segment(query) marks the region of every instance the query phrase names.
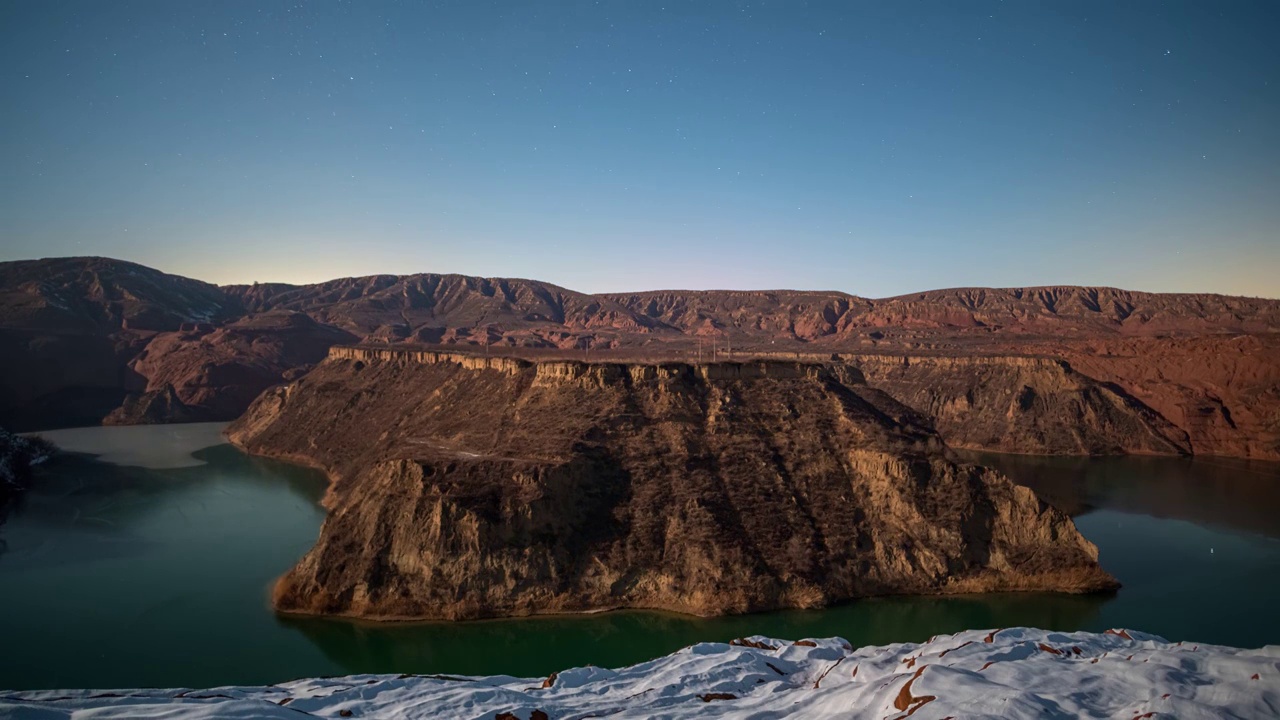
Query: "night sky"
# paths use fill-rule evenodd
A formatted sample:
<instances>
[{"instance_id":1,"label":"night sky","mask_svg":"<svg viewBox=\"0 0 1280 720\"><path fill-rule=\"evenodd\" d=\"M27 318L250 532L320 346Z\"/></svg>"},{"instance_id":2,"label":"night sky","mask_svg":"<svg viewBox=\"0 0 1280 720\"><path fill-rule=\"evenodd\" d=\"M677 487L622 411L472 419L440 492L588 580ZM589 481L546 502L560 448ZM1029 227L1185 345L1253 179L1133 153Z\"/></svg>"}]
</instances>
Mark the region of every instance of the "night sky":
<instances>
[{"instance_id":1,"label":"night sky","mask_svg":"<svg viewBox=\"0 0 1280 720\"><path fill-rule=\"evenodd\" d=\"M543 279L586 292L698 287L835 289L873 297L941 287L1091 284L1159 291L1204 291L1280 297L1280 2L671 2L449 3L2 0L0 9L0 260L62 255L107 255L214 282L310 281L375 273L448 272Z\"/></svg>"}]
</instances>

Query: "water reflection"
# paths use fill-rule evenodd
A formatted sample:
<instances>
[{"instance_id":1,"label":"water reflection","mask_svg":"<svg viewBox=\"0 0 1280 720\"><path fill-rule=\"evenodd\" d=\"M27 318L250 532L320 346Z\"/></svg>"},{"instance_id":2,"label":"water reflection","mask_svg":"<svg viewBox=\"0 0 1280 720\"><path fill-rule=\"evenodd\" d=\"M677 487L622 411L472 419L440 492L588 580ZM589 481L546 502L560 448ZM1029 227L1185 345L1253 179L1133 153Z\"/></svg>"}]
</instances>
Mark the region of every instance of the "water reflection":
<instances>
[{"instance_id":1,"label":"water reflection","mask_svg":"<svg viewBox=\"0 0 1280 720\"><path fill-rule=\"evenodd\" d=\"M8 541L0 546L0 561L10 568L15 563L84 563L146 551L145 542L134 529L156 521L152 513L176 514L175 521L187 524L196 521L190 511L207 512L210 504L199 495L210 488L198 484L210 480L265 478L283 485L308 503L318 503L324 491L325 481L315 471L268 459L249 457L226 443L196 451L189 457L195 461L159 470L140 465L116 465L84 453L62 452L39 472L37 487L15 498L0 521L20 518L27 524L43 529L38 543L24 543L22 558L4 557L3 551L13 549ZM55 556L45 552L47 543L76 546L76 552ZM225 484L214 489L231 500L234 487Z\"/></svg>"},{"instance_id":2,"label":"water reflection","mask_svg":"<svg viewBox=\"0 0 1280 720\"><path fill-rule=\"evenodd\" d=\"M625 612L457 623L379 624L322 619L281 617L278 622L305 635L346 672L386 672L541 675L568 667L590 664L614 668L643 661L697 642L729 640L755 634L792 638L843 636L856 646L922 640L934 635L971 628L1025 625L1067 630L1093 625L1108 597L1043 594L998 594L983 596L869 599L821 611L794 611L705 619L651 612Z\"/></svg>"},{"instance_id":3,"label":"water reflection","mask_svg":"<svg viewBox=\"0 0 1280 720\"><path fill-rule=\"evenodd\" d=\"M18 520L41 527L43 532L16 546L23 552L0 554L0 564L5 570L59 564L91 563L110 558L124 557L144 550L144 542L131 532L132 522L164 500L163 492L157 492L150 471L100 463L88 455L64 453L51 462L58 467L54 472L40 472L36 488L19 496L11 506L6 520ZM78 552L65 554L49 551L55 545L75 545ZM11 543L5 542L4 550L15 549Z\"/></svg>"},{"instance_id":4,"label":"water reflection","mask_svg":"<svg viewBox=\"0 0 1280 720\"><path fill-rule=\"evenodd\" d=\"M222 433L228 423L222 422L181 424L121 426L97 426L51 430L26 434L45 438L65 452L92 456L105 463L154 469L164 469L195 466L202 463L194 455L198 450L226 443Z\"/></svg>"},{"instance_id":5,"label":"water reflection","mask_svg":"<svg viewBox=\"0 0 1280 720\"><path fill-rule=\"evenodd\" d=\"M39 482L28 492L0 531L8 546L0 562L0 617L23 619L5 626L4 646L23 649L20 653L0 653L0 688L155 686L261 683L301 675L330 674L337 670L307 639L280 630L265 598L271 583L313 544L324 512L317 504L325 488L324 478L314 471L268 460L249 458L225 444L197 450L184 462L162 469L106 463L85 454L64 454L40 469ZM147 448L143 433L137 452Z\"/></svg>"},{"instance_id":6,"label":"water reflection","mask_svg":"<svg viewBox=\"0 0 1280 720\"><path fill-rule=\"evenodd\" d=\"M13 510L0 535L10 546L0 559L0 617L23 619L5 627L5 644L23 652L0 654L0 688L174 686L271 683L297 677L358 672L395 672L538 675L576 665L620 666L648 659L693 643L759 634L788 638L841 635L857 645L912 641L967 628L1030 625L1062 630L1137 627L1175 639L1249 646L1280 642L1280 535L1280 464L1150 458L1092 460L982 456L1074 512L1081 531L1099 546L1102 564L1125 584L1115 597L1028 594L866 600L822 611L773 613L713 619L638 612L452 624L376 624L274 616L266 600L271 583L313 545L323 516L324 477L312 470L243 455L225 443L193 450L176 464L166 428L143 428L131 434L125 447L115 434L113 451L137 458L156 446L168 457L123 465L70 453L40 470L40 481ZM109 441L82 432L83 440L101 445Z\"/></svg>"},{"instance_id":7,"label":"water reflection","mask_svg":"<svg viewBox=\"0 0 1280 720\"><path fill-rule=\"evenodd\" d=\"M1099 508L1188 521L1196 524L1257 533L1280 539L1280 463L1219 458L1121 457L1100 458L1038 457L984 453L959 453L963 459L994 467L1018 482L1031 487L1047 501L1075 517Z\"/></svg>"}]
</instances>

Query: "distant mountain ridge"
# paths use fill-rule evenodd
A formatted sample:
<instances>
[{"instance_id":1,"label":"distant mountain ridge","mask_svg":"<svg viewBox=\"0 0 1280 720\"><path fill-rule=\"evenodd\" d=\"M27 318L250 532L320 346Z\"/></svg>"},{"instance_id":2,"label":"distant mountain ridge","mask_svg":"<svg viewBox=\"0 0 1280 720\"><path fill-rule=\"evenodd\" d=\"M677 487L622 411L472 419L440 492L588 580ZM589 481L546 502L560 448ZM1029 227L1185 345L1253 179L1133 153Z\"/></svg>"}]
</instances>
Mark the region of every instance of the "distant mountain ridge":
<instances>
[{"instance_id":1,"label":"distant mountain ridge","mask_svg":"<svg viewBox=\"0 0 1280 720\"><path fill-rule=\"evenodd\" d=\"M263 390L305 372L335 344L369 343L507 348L507 352L591 352L683 359L798 353L957 356L1046 356L1086 365L1097 382L1110 383L1154 408L1189 434L1192 451L1280 458L1280 304L1280 300L1201 294L1148 293L1104 287L951 288L873 300L837 291L759 290L681 290L588 294L541 281L428 273L355 277L303 285L268 283L221 287L120 260L88 257L0 262L0 422L22 429L111 422L121 423L234 418ZM1022 379L967 372L947 386L948 416L959 417L971 382L991 382L984 405ZM938 380L912 372L881 373L906 396L937 398L911 384ZM1152 370L1162 356L1180 370L1172 379ZM1058 389L1044 386L1036 397L1057 397ZM1252 339L1244 345L1227 341L1244 335Z\"/></svg>"},{"instance_id":2,"label":"distant mountain ridge","mask_svg":"<svg viewBox=\"0 0 1280 720\"><path fill-rule=\"evenodd\" d=\"M106 258L86 257L0 262L0 306L4 312L0 320L0 327L66 331L111 330L121 329L151 331L176 330L183 322L208 322L226 319L242 314L242 308L236 300L215 285L161 272L139 264Z\"/></svg>"},{"instance_id":3,"label":"distant mountain ridge","mask_svg":"<svg viewBox=\"0 0 1280 720\"><path fill-rule=\"evenodd\" d=\"M836 291L766 290L660 290L626 293L586 294L541 281L428 273L351 277L310 284L267 283L218 286L129 262L94 256L0 262L0 305L5 311L2 327L114 328L150 331L174 330L183 322L214 322L274 310L302 312L352 331L370 333L386 325L465 327L506 321L516 326L553 324L576 330L610 327L632 331L698 331L705 323L746 332L780 332L806 341L854 328L904 326L963 328L1077 322L1093 328L1135 332L1144 325L1160 331L1280 332L1280 300L1202 293L1152 293L1107 287L1051 286L1015 288L951 288L873 299Z\"/></svg>"},{"instance_id":4,"label":"distant mountain ridge","mask_svg":"<svg viewBox=\"0 0 1280 720\"><path fill-rule=\"evenodd\" d=\"M1100 287L1050 286L1022 288L961 288L914 293L882 299L869 299L842 293L811 291L666 291L603 295L630 309L681 329L694 329L702 319L711 318L746 329L742 324L721 318L761 317L754 329L778 329L805 341L865 328L900 327L935 328L1007 327L1050 332L1072 323L1097 331L1113 331L1121 334L1190 331L1274 332L1280 329L1280 301L1210 294L1159 294Z\"/></svg>"},{"instance_id":5,"label":"distant mountain ridge","mask_svg":"<svg viewBox=\"0 0 1280 720\"><path fill-rule=\"evenodd\" d=\"M499 323L510 329L525 329L540 326L558 326L577 331L608 327L636 333L655 328L656 324L608 300L537 281L423 273L400 276L383 275L341 279L310 285L227 285L222 290L252 312L283 310L307 313L319 321L361 334L373 334L384 328L406 328L406 337L421 328L428 329L419 340L438 342L440 337L431 337L432 332L460 328L474 328Z\"/></svg>"}]
</instances>

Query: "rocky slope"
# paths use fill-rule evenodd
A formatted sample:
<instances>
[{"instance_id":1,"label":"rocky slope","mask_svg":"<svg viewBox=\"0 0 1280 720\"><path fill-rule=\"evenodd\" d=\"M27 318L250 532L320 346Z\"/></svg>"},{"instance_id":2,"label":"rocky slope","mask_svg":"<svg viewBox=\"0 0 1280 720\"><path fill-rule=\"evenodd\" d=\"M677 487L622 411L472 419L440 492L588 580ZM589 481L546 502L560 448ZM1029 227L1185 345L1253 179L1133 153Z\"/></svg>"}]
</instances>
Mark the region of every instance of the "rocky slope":
<instances>
[{"instance_id":1,"label":"rocky slope","mask_svg":"<svg viewBox=\"0 0 1280 720\"><path fill-rule=\"evenodd\" d=\"M272 311L248 316L218 327L207 324L194 324L174 332L157 334L129 364L130 371L147 380L145 386L127 396L122 406L106 417L107 424L129 424L191 420L231 420L238 416L264 389L301 374L325 357L331 345L355 342L356 336L336 328L318 323L303 313Z\"/></svg>"},{"instance_id":2,"label":"rocky slope","mask_svg":"<svg viewBox=\"0 0 1280 720\"><path fill-rule=\"evenodd\" d=\"M1151 335L1171 333L1271 333L1280 331L1280 301L1210 294L1146 293L1103 287L1058 286L1021 288L961 288L923 292L878 300L864 321L881 326L970 326L999 331L1036 335Z\"/></svg>"},{"instance_id":3,"label":"rocky slope","mask_svg":"<svg viewBox=\"0 0 1280 720\"><path fill-rule=\"evenodd\" d=\"M238 304L217 287L206 283L160 272L138 264L105 258L60 258L0 263L0 307L4 307L3 322L5 328L54 333L112 332L117 330L152 331L176 330L183 322L211 322L240 314Z\"/></svg>"},{"instance_id":4,"label":"rocky slope","mask_svg":"<svg viewBox=\"0 0 1280 720\"><path fill-rule=\"evenodd\" d=\"M308 286L279 285L229 286L224 290L252 311L283 310L307 313L317 320L363 337L435 343L492 344L531 347L573 347L580 338L601 335L601 345L609 345L619 337L665 330L671 335L679 334L606 298L583 294L540 281L430 274L388 275L341 279Z\"/></svg>"},{"instance_id":5,"label":"rocky slope","mask_svg":"<svg viewBox=\"0 0 1280 720\"><path fill-rule=\"evenodd\" d=\"M856 355L840 356L860 368L870 384L933 419L936 428L953 447L1015 453L1061 455L1164 454L1191 454L1191 445L1187 433L1121 389L1080 374L1064 361L1037 357L958 357Z\"/></svg>"},{"instance_id":6,"label":"rocky slope","mask_svg":"<svg viewBox=\"0 0 1280 720\"><path fill-rule=\"evenodd\" d=\"M1113 383L1187 433L1193 453L1280 460L1280 334L1251 335L1217 335L1183 338L1101 338L1057 348L1041 347L1041 351L1055 351L1081 372Z\"/></svg>"},{"instance_id":7,"label":"rocky slope","mask_svg":"<svg viewBox=\"0 0 1280 720\"><path fill-rule=\"evenodd\" d=\"M589 667L568 669L545 678L373 675L307 679L257 687L225 687L202 690L159 689L10 692L0 698L0 715L35 718L136 717L232 718L367 717L545 720L552 718L836 718L858 720L972 718L1244 718L1274 717L1280 702L1280 650L1274 646L1249 650L1168 640L1131 630L1065 633L1026 628L969 631L930 638L928 642L854 648L840 638L792 641L756 636L731 643L700 643L652 661L620 669Z\"/></svg>"},{"instance_id":8,"label":"rocky slope","mask_svg":"<svg viewBox=\"0 0 1280 720\"><path fill-rule=\"evenodd\" d=\"M106 414L121 404L132 385L139 382L126 366L156 332L179 330L183 323L215 322L240 314L238 304L215 286L164 273L135 264L102 258L67 258L0 263L0 422L20 430L99 423Z\"/></svg>"},{"instance_id":9,"label":"rocky slope","mask_svg":"<svg viewBox=\"0 0 1280 720\"><path fill-rule=\"evenodd\" d=\"M960 288L925 292L874 300L836 292L794 291L661 291L603 296L634 312L685 331L711 327L727 329L749 341L762 335L771 340L805 340L866 337L875 330L894 329L956 332L980 338L1000 334L1078 337L1092 335L1151 335L1163 333L1272 333L1280 331L1280 301L1209 294L1156 294L1108 288L1063 286L1020 288Z\"/></svg>"},{"instance_id":10,"label":"rocky slope","mask_svg":"<svg viewBox=\"0 0 1280 720\"><path fill-rule=\"evenodd\" d=\"M627 309L662 325L679 329L682 333L700 336L738 337L741 342L756 340L810 341L851 331L858 325L858 319L875 306L873 301L842 293L782 290L778 291L661 291L604 295L610 300Z\"/></svg>"},{"instance_id":11,"label":"rocky slope","mask_svg":"<svg viewBox=\"0 0 1280 720\"><path fill-rule=\"evenodd\" d=\"M865 384L847 365L777 362L701 365L540 362L422 352L336 349L331 358L294 383L266 392L227 433L233 442L248 451L326 468L334 482L325 503L331 509L315 548L276 585L275 606L283 611L383 618L471 618L628 607L658 608L703 615L822 605L867 595L1031 589L1091 591L1115 586L1067 517L993 471L950 461L940 439L917 414Z\"/></svg>"}]
</instances>

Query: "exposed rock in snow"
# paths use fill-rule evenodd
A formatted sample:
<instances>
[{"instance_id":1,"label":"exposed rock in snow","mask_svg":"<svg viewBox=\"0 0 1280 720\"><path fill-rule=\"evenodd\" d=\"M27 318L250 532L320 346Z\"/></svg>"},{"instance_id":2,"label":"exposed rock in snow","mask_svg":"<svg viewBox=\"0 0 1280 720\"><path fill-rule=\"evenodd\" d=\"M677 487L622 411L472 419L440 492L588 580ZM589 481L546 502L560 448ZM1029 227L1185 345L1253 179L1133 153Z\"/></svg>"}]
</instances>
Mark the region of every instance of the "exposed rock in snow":
<instances>
[{"instance_id":1,"label":"exposed rock in snow","mask_svg":"<svg viewBox=\"0 0 1280 720\"><path fill-rule=\"evenodd\" d=\"M20 718L244 718L351 717L531 719L582 718L786 717L939 720L946 718L1259 718L1280 716L1280 645L1253 650L1172 642L1140 632L1064 633L1018 628L1002 630L978 630L933 638L930 642L855 649L839 638L795 642L756 637L728 644L702 643L655 660L619 670L590 667L567 670L545 678L360 675L289 682L267 687L228 687L205 690L53 691L8 693L0 697L0 716Z\"/></svg>"},{"instance_id":2,"label":"exposed rock in snow","mask_svg":"<svg viewBox=\"0 0 1280 720\"><path fill-rule=\"evenodd\" d=\"M37 437L24 437L13 434L0 426L0 508L4 505L7 499L27 487L33 466L45 461L55 452L55 446L47 440Z\"/></svg>"}]
</instances>

